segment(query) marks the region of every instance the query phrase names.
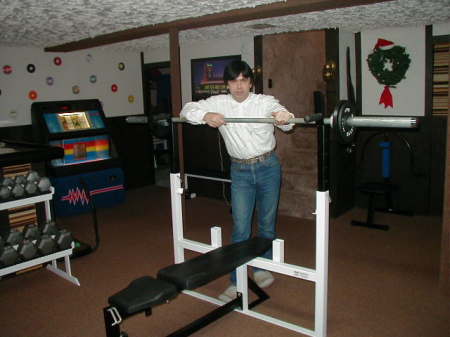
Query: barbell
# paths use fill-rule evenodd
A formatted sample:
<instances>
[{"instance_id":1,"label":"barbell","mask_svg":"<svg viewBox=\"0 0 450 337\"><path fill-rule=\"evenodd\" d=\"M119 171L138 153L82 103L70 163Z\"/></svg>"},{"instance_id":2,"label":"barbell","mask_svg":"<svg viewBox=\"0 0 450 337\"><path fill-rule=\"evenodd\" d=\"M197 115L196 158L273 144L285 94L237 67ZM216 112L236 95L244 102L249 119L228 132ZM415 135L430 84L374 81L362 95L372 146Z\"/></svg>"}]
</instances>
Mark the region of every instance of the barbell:
<instances>
[{"instance_id":1,"label":"barbell","mask_svg":"<svg viewBox=\"0 0 450 337\"><path fill-rule=\"evenodd\" d=\"M331 117L323 118L323 114L316 114L308 115L303 118L292 118L287 122L291 124L299 124L306 125L321 122L329 126L335 133L339 141L345 144L351 143L355 136L357 128L363 127L374 128L418 128L418 119L414 117L394 117L372 116L356 116L356 107L347 100L340 100L336 106ZM275 123L275 118L225 118L225 123ZM142 119L147 117L135 117L126 118L129 123L145 123ZM184 118L180 117L172 117L172 123L184 123L189 121Z\"/></svg>"}]
</instances>

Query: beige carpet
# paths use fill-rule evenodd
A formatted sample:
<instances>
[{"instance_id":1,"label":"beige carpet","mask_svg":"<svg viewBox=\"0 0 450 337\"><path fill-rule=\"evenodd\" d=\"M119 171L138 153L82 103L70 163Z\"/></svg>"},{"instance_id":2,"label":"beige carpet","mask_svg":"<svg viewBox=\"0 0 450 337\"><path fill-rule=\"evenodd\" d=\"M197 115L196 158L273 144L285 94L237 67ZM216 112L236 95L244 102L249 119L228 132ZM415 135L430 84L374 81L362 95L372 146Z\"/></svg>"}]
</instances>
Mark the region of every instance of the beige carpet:
<instances>
[{"instance_id":1,"label":"beige carpet","mask_svg":"<svg viewBox=\"0 0 450 337\"><path fill-rule=\"evenodd\" d=\"M351 219L364 219L365 211L356 209L330 222L329 295L328 300L328 337L450 337L450 299L438 291L438 272L441 228L440 219L433 217L411 217L377 214L376 222L392 225L387 232L349 226ZM0 337L105 337L102 308L106 305L108 296L123 288L132 280L143 275L155 275L159 269L173 263L169 190L161 187L148 187L127 192L127 202L113 209L101 209L98 213L101 236L100 248L92 254L72 261L72 270L82 283L80 288L43 269L0 280ZM181 293L173 302L155 308L152 316L137 315L127 320L122 325L131 337L165 336L211 310L214 306ZM258 311L269 313L312 329L314 321L314 287L310 283L276 274L276 282L268 290L271 299L258 307ZM201 198L187 201L185 237L209 242L209 226L221 225L225 242L229 242L232 217L223 201ZM314 222L287 217L279 217L278 235L285 240L286 262L314 268ZM303 336L292 331L234 312L194 335L199 336ZM71 229L77 238L93 242L92 220L89 215L57 219L60 226ZM227 286L227 276L200 289L204 293L215 296Z\"/></svg>"}]
</instances>

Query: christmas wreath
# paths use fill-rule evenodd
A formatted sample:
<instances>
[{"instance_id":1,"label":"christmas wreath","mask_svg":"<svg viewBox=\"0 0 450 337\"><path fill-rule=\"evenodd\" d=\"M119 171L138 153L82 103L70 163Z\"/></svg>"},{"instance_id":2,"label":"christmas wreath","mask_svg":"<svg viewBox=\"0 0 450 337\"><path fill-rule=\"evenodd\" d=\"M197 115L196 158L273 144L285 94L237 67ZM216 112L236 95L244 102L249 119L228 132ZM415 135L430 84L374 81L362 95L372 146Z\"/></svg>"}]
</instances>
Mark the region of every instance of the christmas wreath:
<instances>
[{"instance_id":1,"label":"christmas wreath","mask_svg":"<svg viewBox=\"0 0 450 337\"><path fill-rule=\"evenodd\" d=\"M379 39L372 53L368 56L367 61L369 69L374 77L375 77L380 84L385 85L385 88L381 97L379 104L385 103L385 108L389 106L393 107L392 96L389 90L389 87L393 87L406 77L405 75L410 66L411 60L404 47L400 46L391 46L394 44L388 40Z\"/></svg>"}]
</instances>

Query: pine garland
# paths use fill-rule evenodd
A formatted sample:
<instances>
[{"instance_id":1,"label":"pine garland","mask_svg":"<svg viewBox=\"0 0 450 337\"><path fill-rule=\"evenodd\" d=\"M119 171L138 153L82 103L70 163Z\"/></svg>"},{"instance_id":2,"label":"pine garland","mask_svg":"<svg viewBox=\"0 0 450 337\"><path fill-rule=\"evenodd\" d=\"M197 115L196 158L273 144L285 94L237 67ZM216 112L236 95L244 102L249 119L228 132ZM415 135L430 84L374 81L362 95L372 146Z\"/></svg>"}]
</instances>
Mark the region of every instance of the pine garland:
<instances>
[{"instance_id":1,"label":"pine garland","mask_svg":"<svg viewBox=\"0 0 450 337\"><path fill-rule=\"evenodd\" d=\"M403 80L411 62L409 55L405 52L405 48L400 46L395 46L387 50L377 49L367 57L367 61L370 71L380 84L389 86L393 86ZM391 69L387 66L388 62L392 64Z\"/></svg>"}]
</instances>

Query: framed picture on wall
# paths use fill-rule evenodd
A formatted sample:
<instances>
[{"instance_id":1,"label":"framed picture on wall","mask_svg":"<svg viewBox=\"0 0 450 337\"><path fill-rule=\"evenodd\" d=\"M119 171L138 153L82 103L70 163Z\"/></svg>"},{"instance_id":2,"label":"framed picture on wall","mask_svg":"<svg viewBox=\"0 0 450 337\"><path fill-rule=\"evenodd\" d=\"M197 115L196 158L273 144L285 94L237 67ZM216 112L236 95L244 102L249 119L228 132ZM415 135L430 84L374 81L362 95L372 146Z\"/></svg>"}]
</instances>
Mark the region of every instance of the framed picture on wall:
<instances>
[{"instance_id":1,"label":"framed picture on wall","mask_svg":"<svg viewBox=\"0 0 450 337\"><path fill-rule=\"evenodd\" d=\"M192 101L197 101L201 99L204 99L210 96L220 94L225 94L228 92L225 84L223 80L223 73L226 66L232 61L237 60L241 60L241 55L231 55L233 56L211 57L213 58L191 59Z\"/></svg>"}]
</instances>

